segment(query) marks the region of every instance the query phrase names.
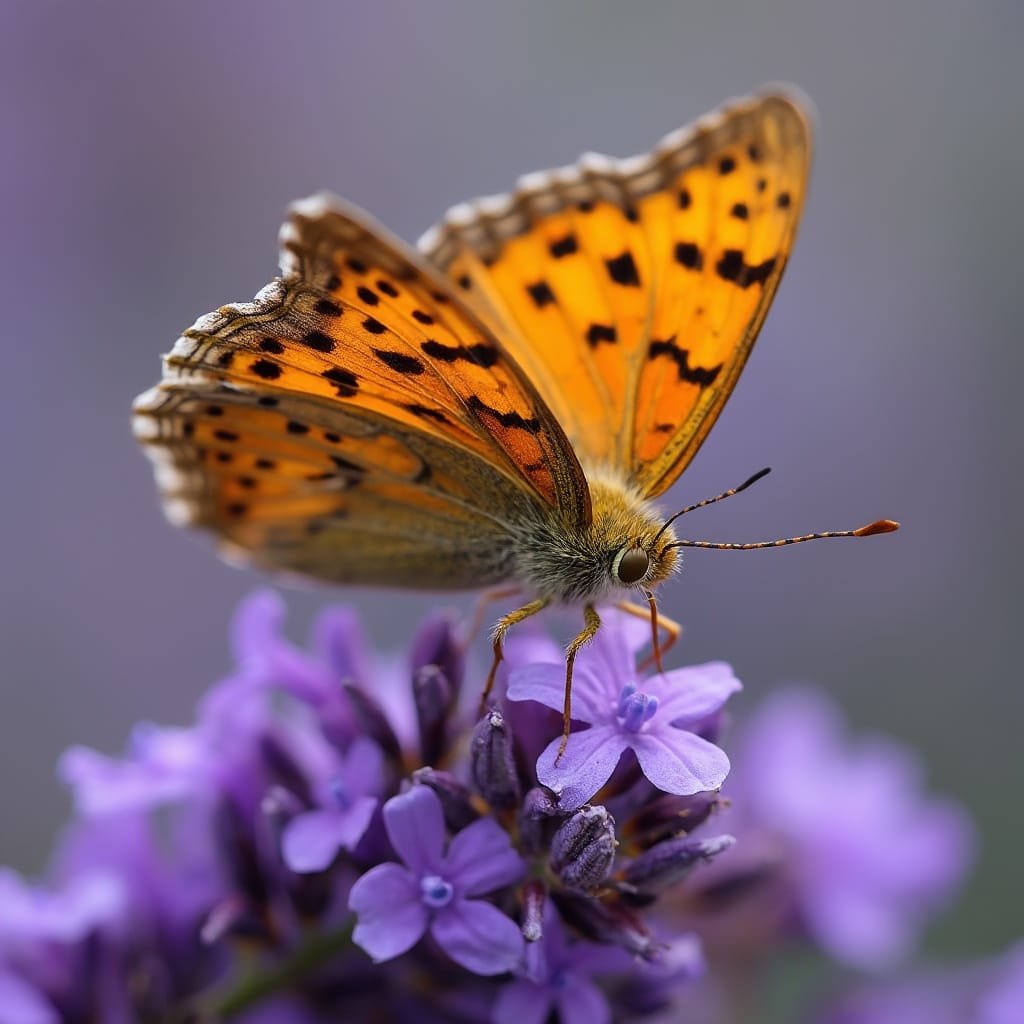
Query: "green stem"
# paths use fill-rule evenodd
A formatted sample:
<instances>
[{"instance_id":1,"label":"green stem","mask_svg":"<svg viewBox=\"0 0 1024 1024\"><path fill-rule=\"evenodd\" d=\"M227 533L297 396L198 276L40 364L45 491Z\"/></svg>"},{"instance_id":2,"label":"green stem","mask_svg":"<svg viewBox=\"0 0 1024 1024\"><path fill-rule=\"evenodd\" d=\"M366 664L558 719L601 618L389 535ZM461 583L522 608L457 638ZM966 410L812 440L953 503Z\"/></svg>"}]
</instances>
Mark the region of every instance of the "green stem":
<instances>
[{"instance_id":1,"label":"green stem","mask_svg":"<svg viewBox=\"0 0 1024 1024\"><path fill-rule=\"evenodd\" d=\"M335 931L314 935L280 963L242 979L234 988L223 994L214 996L208 1004L214 1020L228 1020L267 997L291 988L349 946L354 923L350 921L342 928Z\"/></svg>"}]
</instances>

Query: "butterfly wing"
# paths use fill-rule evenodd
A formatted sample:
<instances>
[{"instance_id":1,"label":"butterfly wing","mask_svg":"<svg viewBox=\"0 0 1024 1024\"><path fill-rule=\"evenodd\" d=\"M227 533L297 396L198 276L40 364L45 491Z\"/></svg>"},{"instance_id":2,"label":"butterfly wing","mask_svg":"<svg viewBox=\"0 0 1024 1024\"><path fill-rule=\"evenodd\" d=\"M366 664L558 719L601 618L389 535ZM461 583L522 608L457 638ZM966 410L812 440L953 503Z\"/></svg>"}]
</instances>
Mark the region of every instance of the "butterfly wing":
<instances>
[{"instance_id":1,"label":"butterfly wing","mask_svg":"<svg viewBox=\"0 0 1024 1024\"><path fill-rule=\"evenodd\" d=\"M778 92L737 102L666 138L651 154L621 161L590 154L573 167L526 176L514 193L458 206L419 242L423 251L456 285L536 383L586 466L618 468L647 496L667 490L695 454L733 388L755 340L780 279L793 241L807 186L811 146L808 118L800 101Z\"/></svg>"},{"instance_id":2,"label":"butterfly wing","mask_svg":"<svg viewBox=\"0 0 1024 1024\"><path fill-rule=\"evenodd\" d=\"M320 197L295 205L282 232L282 275L248 304L225 306L185 332L165 360L163 381L135 401L135 432L155 463L168 514L176 521L212 530L251 561L336 581L438 587L476 586L507 578L509 532L526 517L557 516L572 524L590 521L589 495L581 469L559 425L534 388L488 329L417 254L357 212L334 200Z\"/></svg>"}]
</instances>

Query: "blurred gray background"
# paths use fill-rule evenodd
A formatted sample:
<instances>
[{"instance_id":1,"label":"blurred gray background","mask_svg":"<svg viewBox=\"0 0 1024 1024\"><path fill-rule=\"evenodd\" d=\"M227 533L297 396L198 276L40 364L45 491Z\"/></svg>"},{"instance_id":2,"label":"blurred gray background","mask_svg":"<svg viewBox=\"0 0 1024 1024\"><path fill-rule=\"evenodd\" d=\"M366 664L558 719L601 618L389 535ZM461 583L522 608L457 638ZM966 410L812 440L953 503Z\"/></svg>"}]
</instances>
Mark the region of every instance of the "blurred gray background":
<instances>
[{"instance_id":1,"label":"blurred gray background","mask_svg":"<svg viewBox=\"0 0 1024 1024\"><path fill-rule=\"evenodd\" d=\"M247 299L274 274L277 228L286 202L326 186L366 207L411 240L455 201L508 188L520 173L569 161L585 148L630 155L725 99L772 80L794 81L812 96L821 118L815 173L800 240L760 342L724 415L665 507L702 498L770 464L775 474L742 498L701 514L699 536L736 541L858 525L880 515L903 519L904 531L890 538L748 554L693 552L663 606L689 630L681 659L730 658L748 685L740 709L773 685L796 679L824 683L859 727L890 732L924 752L934 786L968 803L982 830L982 855L966 897L931 935L934 951L963 954L995 950L1020 931L1022 689L1018 665L1021 625L1021 184L1024 179L1024 8L1014 0L833 3L388 3L64 3L5 0L0 7L0 181L4 328L0 447L3 451L2 680L0 684L0 862L37 870L68 808L52 765L72 741L119 751L133 721L189 722L197 695L227 668L226 623L236 602L258 579L220 564L207 547L162 521L149 468L130 438L128 404L158 377L158 356L195 317L229 300ZM401 645L431 598L355 591L290 593L296 637L322 602L335 597L363 608L380 645Z\"/></svg>"}]
</instances>

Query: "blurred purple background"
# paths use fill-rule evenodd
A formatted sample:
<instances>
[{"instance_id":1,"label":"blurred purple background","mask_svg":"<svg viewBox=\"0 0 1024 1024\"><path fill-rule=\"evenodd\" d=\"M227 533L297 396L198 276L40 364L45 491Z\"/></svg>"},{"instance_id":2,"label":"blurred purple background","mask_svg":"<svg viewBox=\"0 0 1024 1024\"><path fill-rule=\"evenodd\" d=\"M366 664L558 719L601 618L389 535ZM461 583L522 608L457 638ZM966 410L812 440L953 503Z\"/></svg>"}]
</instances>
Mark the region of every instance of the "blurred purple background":
<instances>
[{"instance_id":1,"label":"blurred purple background","mask_svg":"<svg viewBox=\"0 0 1024 1024\"><path fill-rule=\"evenodd\" d=\"M52 763L73 740L117 751L135 720L188 721L197 695L227 666L226 622L238 598L256 583L162 520L149 467L130 438L130 399L157 379L158 356L195 317L228 300L247 299L274 274L276 232L285 203L326 186L363 205L412 240L453 202L509 187L520 173L573 160L585 148L630 155L728 97L777 79L798 83L817 103L820 125L815 175L801 238L760 342L720 423L665 507L707 496L770 464L776 472L745 497L705 513L689 529L708 539L752 539L857 525L882 515L904 520L904 532L875 540L748 554L693 552L663 606L688 628L680 659L729 658L748 687L738 706L784 680L815 680L835 691L859 727L894 732L925 751L935 786L968 802L984 833L981 864L966 899L933 938L940 950L994 950L1020 929L1006 894L1018 892L1022 852L1020 622L1020 305L1024 7L1007 0L971 5L920 0L894 5L600 3L430 4L68 3L7 0L0 12L0 194L3 204L3 591L0 715L0 862L38 868L67 808ZM295 631L329 597L357 603L382 644L401 644L430 599L354 591L291 593Z\"/></svg>"}]
</instances>

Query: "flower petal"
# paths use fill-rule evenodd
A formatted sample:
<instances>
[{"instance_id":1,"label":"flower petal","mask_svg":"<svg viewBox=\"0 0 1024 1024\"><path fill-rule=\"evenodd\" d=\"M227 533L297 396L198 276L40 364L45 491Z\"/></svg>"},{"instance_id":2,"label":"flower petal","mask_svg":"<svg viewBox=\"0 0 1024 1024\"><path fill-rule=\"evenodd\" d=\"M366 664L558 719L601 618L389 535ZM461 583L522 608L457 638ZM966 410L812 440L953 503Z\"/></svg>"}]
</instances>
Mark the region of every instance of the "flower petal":
<instances>
[{"instance_id":1,"label":"flower petal","mask_svg":"<svg viewBox=\"0 0 1024 1024\"><path fill-rule=\"evenodd\" d=\"M278 592L269 588L261 588L247 595L236 608L229 629L231 651L236 664L244 666L252 660L263 656L271 645L280 640L286 615L285 602Z\"/></svg>"},{"instance_id":2,"label":"flower petal","mask_svg":"<svg viewBox=\"0 0 1024 1024\"><path fill-rule=\"evenodd\" d=\"M523 862L513 849L508 835L493 819L483 818L471 824L454 836L445 859L444 874L463 896L475 896L490 892L519 880L524 874Z\"/></svg>"},{"instance_id":3,"label":"flower petal","mask_svg":"<svg viewBox=\"0 0 1024 1024\"><path fill-rule=\"evenodd\" d=\"M325 870L332 862L340 849L352 850L368 827L377 804L373 797L359 797L347 810L314 810L300 814L287 824L282 835L282 857L291 871L306 873Z\"/></svg>"},{"instance_id":4,"label":"flower petal","mask_svg":"<svg viewBox=\"0 0 1024 1024\"><path fill-rule=\"evenodd\" d=\"M388 800L383 809L384 822L391 843L398 855L416 875L439 870L442 861L445 835L442 809L438 796L426 786L415 786L406 792Z\"/></svg>"},{"instance_id":5,"label":"flower petal","mask_svg":"<svg viewBox=\"0 0 1024 1024\"><path fill-rule=\"evenodd\" d=\"M46 999L34 986L0 965L0 1011L3 1021L18 1022L22 1024L59 1024L60 1016L51 1002Z\"/></svg>"},{"instance_id":6,"label":"flower petal","mask_svg":"<svg viewBox=\"0 0 1024 1024\"><path fill-rule=\"evenodd\" d=\"M554 1004L551 990L546 986L540 985L526 979L516 979L500 989L495 1000L491 1018L492 1024L545 1024Z\"/></svg>"},{"instance_id":7,"label":"flower petal","mask_svg":"<svg viewBox=\"0 0 1024 1024\"><path fill-rule=\"evenodd\" d=\"M321 661L327 665L337 681L352 681L365 684L373 675L369 670L370 659L367 652L367 645L358 613L352 609L344 606L332 606L320 613L313 624L312 633L312 646Z\"/></svg>"},{"instance_id":8,"label":"flower petal","mask_svg":"<svg viewBox=\"0 0 1024 1024\"><path fill-rule=\"evenodd\" d=\"M551 742L537 761L537 779L557 794L561 810L572 810L586 802L610 777L627 745L626 741L618 730L605 726L595 726L570 735L564 754L556 763L560 738Z\"/></svg>"},{"instance_id":9,"label":"flower petal","mask_svg":"<svg viewBox=\"0 0 1024 1024\"><path fill-rule=\"evenodd\" d=\"M510 701L530 700L540 703L561 713L564 705L565 681L565 664L536 663L515 668L510 672L507 696ZM587 723L598 724L609 721L614 714L614 698L622 684L618 683L613 695L609 692L604 677L596 674L592 667L578 666L574 676L572 699L573 720Z\"/></svg>"},{"instance_id":10,"label":"flower petal","mask_svg":"<svg viewBox=\"0 0 1024 1024\"><path fill-rule=\"evenodd\" d=\"M698 736L681 729L667 727L662 729L636 734L630 739L630 745L635 752L645 775L651 783L664 792L679 795L690 795L698 792L718 790L729 773L730 763L728 757L720 748Z\"/></svg>"},{"instance_id":11,"label":"flower petal","mask_svg":"<svg viewBox=\"0 0 1024 1024\"><path fill-rule=\"evenodd\" d=\"M742 685L734 674L730 665L724 662L712 662L671 671L662 676L656 676L645 680L641 687L644 691L659 697L658 717L670 722L683 724L697 722L720 710L730 696L742 689Z\"/></svg>"},{"instance_id":12,"label":"flower petal","mask_svg":"<svg viewBox=\"0 0 1024 1024\"><path fill-rule=\"evenodd\" d=\"M436 913L430 929L432 936L451 958L462 966L476 974L488 976L507 972L517 965L522 955L523 941L519 927L509 918L492 905L482 900L457 899L447 907Z\"/></svg>"},{"instance_id":13,"label":"flower petal","mask_svg":"<svg viewBox=\"0 0 1024 1024\"><path fill-rule=\"evenodd\" d=\"M358 879L350 891L348 905L358 918L352 940L363 949L377 962L388 960L400 955L414 946L425 932L428 922L428 912L421 900L418 882L410 872L395 863L384 863L373 868Z\"/></svg>"},{"instance_id":14,"label":"flower petal","mask_svg":"<svg viewBox=\"0 0 1024 1024\"><path fill-rule=\"evenodd\" d=\"M563 987L558 992L556 1001L559 1013L560 1024L609 1024L612 1019L611 1009L606 998L599 988L590 980L578 974L566 974Z\"/></svg>"}]
</instances>

